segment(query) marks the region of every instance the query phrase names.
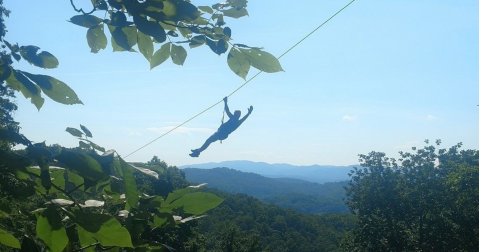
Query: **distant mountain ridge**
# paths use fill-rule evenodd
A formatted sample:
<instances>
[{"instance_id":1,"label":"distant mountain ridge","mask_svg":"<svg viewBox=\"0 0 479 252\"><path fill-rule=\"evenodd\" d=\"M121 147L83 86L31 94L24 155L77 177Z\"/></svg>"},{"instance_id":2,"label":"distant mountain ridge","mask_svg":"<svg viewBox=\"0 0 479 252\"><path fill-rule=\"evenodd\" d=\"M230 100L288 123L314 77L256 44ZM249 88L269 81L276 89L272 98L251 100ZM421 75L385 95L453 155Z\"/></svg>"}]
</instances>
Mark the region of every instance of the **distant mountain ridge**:
<instances>
[{"instance_id":1,"label":"distant mountain ridge","mask_svg":"<svg viewBox=\"0 0 479 252\"><path fill-rule=\"evenodd\" d=\"M295 178L317 183L336 182L349 180L348 172L354 167L360 165L340 166L320 165L298 166L287 164L270 164L262 162L242 161L223 161L225 162L213 163L215 162L210 163L196 164L180 166L181 169L188 168L196 168L207 169L225 167L244 172L252 172L266 177L275 178Z\"/></svg>"},{"instance_id":2,"label":"distant mountain ridge","mask_svg":"<svg viewBox=\"0 0 479 252\"><path fill-rule=\"evenodd\" d=\"M219 189L231 193L243 193L257 198L264 202L271 203L285 208L289 208L304 213L348 213L347 207L344 204L345 191L343 187L347 185L347 182L329 182L322 184L297 179L287 178L268 178L255 173L248 173L226 168L201 169L197 168L185 168L186 179L194 184L207 183L207 187Z\"/></svg>"}]
</instances>

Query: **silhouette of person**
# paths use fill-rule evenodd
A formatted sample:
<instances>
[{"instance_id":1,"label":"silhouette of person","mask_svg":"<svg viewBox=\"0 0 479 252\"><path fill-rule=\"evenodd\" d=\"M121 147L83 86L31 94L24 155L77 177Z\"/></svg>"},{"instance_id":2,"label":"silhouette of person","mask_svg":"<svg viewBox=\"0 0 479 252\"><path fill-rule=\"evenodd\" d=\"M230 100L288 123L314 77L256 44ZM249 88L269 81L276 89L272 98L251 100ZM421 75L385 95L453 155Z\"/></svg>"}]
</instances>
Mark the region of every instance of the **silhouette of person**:
<instances>
[{"instance_id":1,"label":"silhouette of person","mask_svg":"<svg viewBox=\"0 0 479 252\"><path fill-rule=\"evenodd\" d=\"M199 149L191 150L193 152L189 155L192 157L198 157L202 151L203 151L212 143L219 140L224 140L246 120L253 110L253 106L248 107L248 113L244 117L240 119L241 115L241 110L235 110L233 115L230 111L227 102L227 97L224 98L225 107L224 109L229 118L229 120L221 125L215 133L208 138L205 142Z\"/></svg>"}]
</instances>

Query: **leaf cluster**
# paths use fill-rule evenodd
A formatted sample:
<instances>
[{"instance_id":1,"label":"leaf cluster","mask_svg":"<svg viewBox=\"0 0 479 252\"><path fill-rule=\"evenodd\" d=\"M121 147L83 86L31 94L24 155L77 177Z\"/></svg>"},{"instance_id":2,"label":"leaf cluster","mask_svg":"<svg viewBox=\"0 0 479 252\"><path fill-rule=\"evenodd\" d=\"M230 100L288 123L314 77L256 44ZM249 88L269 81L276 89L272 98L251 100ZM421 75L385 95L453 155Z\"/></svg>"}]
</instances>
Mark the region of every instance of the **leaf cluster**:
<instances>
[{"instance_id":1,"label":"leaf cluster","mask_svg":"<svg viewBox=\"0 0 479 252\"><path fill-rule=\"evenodd\" d=\"M44 105L44 99L42 93L57 102L68 105L77 104L83 104L74 91L65 83L51 76L38 74L34 74L13 68L13 60L17 61L24 60L37 67L48 69L56 68L59 64L58 59L50 53L46 51L39 52L40 48L32 45L24 46L20 46L17 44L11 44L7 41L3 39L3 48L9 50L9 53L1 54L0 61L0 82L6 81L8 85L17 91L21 92L25 98L30 99L32 103L36 106L38 110Z\"/></svg>"},{"instance_id":2,"label":"leaf cluster","mask_svg":"<svg viewBox=\"0 0 479 252\"><path fill-rule=\"evenodd\" d=\"M158 180L160 174L167 174L167 168L153 164L139 164L133 165L126 162L113 150L107 151L90 140L92 134L83 124L79 129L70 127L66 130L72 135L80 138L79 151L64 148L60 146L48 147L43 143L32 143L23 135L0 129L0 140L18 143L28 146L22 154L9 151L0 151L0 166L1 172L0 187L2 191L12 186L13 181L16 189L5 195L14 199L40 197L44 200L40 208L23 210L23 214L35 220L36 226L35 236L41 244L24 235L21 243L15 236L0 228L0 243L10 247L21 249L25 251L37 251L44 246L51 251L93 251L95 247L105 249L132 248L149 251L161 251L168 249L168 245L159 244L157 235L163 229L173 228L180 224L204 217L203 213L219 205L223 200L215 195L196 191L202 186L192 186L168 192L166 197L145 194L140 191L135 174L140 173ZM9 216L12 212L9 202L3 201L0 204L0 218Z\"/></svg>"},{"instance_id":3,"label":"leaf cluster","mask_svg":"<svg viewBox=\"0 0 479 252\"><path fill-rule=\"evenodd\" d=\"M437 149L431 145L419 149L413 148L414 153L400 152L401 158L397 160L386 157L384 153L378 152L372 152L367 155L360 155L360 159L362 168L351 171L351 180L346 188L348 197L346 202L352 213L358 216L359 222L358 228L352 232L346 245L348 251L474 251L479 245L477 238L479 231L478 207L479 201L479 184L476 179L479 174L479 152L475 150L460 150L461 143L448 149Z\"/></svg>"},{"instance_id":4,"label":"leaf cluster","mask_svg":"<svg viewBox=\"0 0 479 252\"><path fill-rule=\"evenodd\" d=\"M170 58L174 64L183 65L187 56L187 51L181 44L188 44L190 49L206 45L217 55L225 53L230 49L227 60L228 65L233 72L245 80L251 66L265 72L272 73L282 71L279 61L271 54L255 47L232 43L232 29L226 26L225 17L236 18L247 16L247 0L230 0L210 6L196 6L185 0L148 0L144 1L128 0L92 0L93 10L88 14L83 11L77 10L83 14L72 17L69 22L88 29L86 35L88 44L92 53L97 53L107 47L108 42L105 30L110 31L110 43L114 51L139 52L150 62L150 70L163 63ZM110 17L105 19L93 14L99 11L101 16Z\"/></svg>"}]
</instances>

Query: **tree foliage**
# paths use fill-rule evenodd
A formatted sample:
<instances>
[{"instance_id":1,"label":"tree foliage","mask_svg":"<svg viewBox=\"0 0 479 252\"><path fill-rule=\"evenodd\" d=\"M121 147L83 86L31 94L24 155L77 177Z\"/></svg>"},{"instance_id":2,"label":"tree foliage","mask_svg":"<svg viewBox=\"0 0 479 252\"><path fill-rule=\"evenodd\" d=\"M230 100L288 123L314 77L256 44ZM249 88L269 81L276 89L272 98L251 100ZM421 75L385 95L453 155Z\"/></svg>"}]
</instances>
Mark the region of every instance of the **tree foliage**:
<instances>
[{"instance_id":1,"label":"tree foliage","mask_svg":"<svg viewBox=\"0 0 479 252\"><path fill-rule=\"evenodd\" d=\"M157 243L158 237L156 236L161 229L173 227L201 217L203 213L219 205L224 200L212 194L201 192L195 192L200 186L189 187L169 191L166 197L142 193L138 184L136 171L159 180L159 174L168 174L167 168L158 165L158 161L154 163L132 165L126 162L112 150L106 151L85 137L93 134L83 125L80 129L69 128L68 132L80 139L80 151L74 151L57 146L57 148L47 148L44 143L34 144L20 134L13 134L10 140L27 146L25 154L20 155L11 151L4 151L0 153L2 159L0 185L2 191L12 187L12 181L16 183L17 194L5 194L14 199L42 196L43 202L39 209L28 209L24 214L32 213L31 217L36 219L35 235L44 247L51 251L63 251L82 250L95 247L142 248L149 251L162 250L167 247ZM20 241L2 228L0 235L0 243L17 248ZM12 212L9 202L1 201L1 217L8 217Z\"/></svg>"},{"instance_id":2,"label":"tree foliage","mask_svg":"<svg viewBox=\"0 0 479 252\"><path fill-rule=\"evenodd\" d=\"M148 164L128 164L113 150L108 151L90 140L94 135L82 124L79 129L68 127L66 131L79 139L79 147L74 151L58 146L48 149L45 143L34 143L18 132L0 126L0 141L10 144L20 144L26 146L25 150L15 152L7 148L0 150L0 192L8 198L36 199L41 203L38 209L12 209L13 205L6 201L1 202L1 218L8 218L13 214L25 215L36 221L35 232L16 237L7 230L0 229L0 244L14 248L20 248L24 251L38 251L45 248L50 251L92 251L96 248L118 251L122 248L134 248L139 251L161 251L172 247L158 242L162 230L203 217L203 213L219 205L223 200L215 195L196 191L200 186L191 187L175 190L170 187L156 189L157 194L144 194L138 184L136 173L141 173L159 179L161 174L168 174L167 170L157 159ZM226 26L225 17L239 18L247 15L247 0L231 0L210 6L196 6L185 0L92 0L92 10L87 12L77 8L71 0L72 8L81 14L70 18L71 23L86 28L87 43L93 53L97 53L109 44L105 30L110 33L110 43L114 51L140 52L150 63L151 69L171 58L174 64L183 65L188 54L183 45L188 44L190 48L206 45L215 53L219 55L229 51L236 57L228 57L228 65L240 77L245 78L250 65L265 72L276 72L282 70L277 58L259 48L231 43L232 29ZM19 92L40 110L44 103L44 95L56 102L69 105L83 104L76 93L65 83L51 76L26 72L14 67L14 63L24 60L34 66L46 69L58 68L59 61L53 54L33 45L20 45L4 40L5 28L3 17L9 13L0 1L0 31L2 47L6 50L0 54L0 82L5 81L10 88ZM2 122L15 107L2 99ZM6 88L5 95L12 96Z\"/></svg>"},{"instance_id":3,"label":"tree foliage","mask_svg":"<svg viewBox=\"0 0 479 252\"><path fill-rule=\"evenodd\" d=\"M479 152L475 150L460 150L461 143L448 149L437 149L431 145L418 150L414 153L400 153L401 157L398 161L387 157L382 152L372 152L367 155L360 155L361 167L351 171L351 179L347 188L347 203L352 213L358 216L359 225L357 229L352 232L346 246L348 251L475 251L479 246L479 242L477 238L479 234L479 184L477 180L479 173Z\"/></svg>"},{"instance_id":4,"label":"tree foliage","mask_svg":"<svg viewBox=\"0 0 479 252\"><path fill-rule=\"evenodd\" d=\"M204 189L226 199L221 205L209 212L208 217L198 221L198 231L205 236L205 251L217 252L224 251L242 252L249 251L305 252L310 251L340 251L340 242L346 230L354 227L356 223L356 217L350 214L304 214L291 210L285 209L269 204L261 203L258 199L242 194L231 195L220 191L209 189Z\"/></svg>"},{"instance_id":5,"label":"tree foliage","mask_svg":"<svg viewBox=\"0 0 479 252\"><path fill-rule=\"evenodd\" d=\"M92 0L92 10L87 13L81 9L74 8L82 14L71 18L69 22L87 29L86 35L88 44L92 53L97 53L107 47L108 43L106 30L110 33L110 43L114 51L124 52L140 52L150 63L150 70L171 58L173 64L184 65L187 56L186 45L191 49L203 46L208 46L214 54L221 55L229 51L227 59L228 65L233 72L245 80L251 66L265 72L272 73L282 71L279 61L272 55L258 48L232 42L232 29L226 25L225 17L237 19L247 15L247 0L229 0L209 6L194 6L190 1L176 0L148 0L144 1L130 0ZM110 17L104 20L104 16Z\"/></svg>"}]
</instances>

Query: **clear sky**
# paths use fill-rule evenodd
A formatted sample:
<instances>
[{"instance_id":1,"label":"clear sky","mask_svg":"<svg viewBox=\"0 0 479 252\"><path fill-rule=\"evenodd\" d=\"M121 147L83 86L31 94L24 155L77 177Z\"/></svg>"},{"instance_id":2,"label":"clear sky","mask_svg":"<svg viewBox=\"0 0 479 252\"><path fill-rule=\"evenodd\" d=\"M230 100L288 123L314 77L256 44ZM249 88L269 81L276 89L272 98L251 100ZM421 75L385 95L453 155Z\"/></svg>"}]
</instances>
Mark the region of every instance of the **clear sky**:
<instances>
[{"instance_id":1,"label":"clear sky","mask_svg":"<svg viewBox=\"0 0 479 252\"><path fill-rule=\"evenodd\" d=\"M285 72L270 74L263 73L229 99L230 108L245 111L251 104L255 108L249 119L222 144L214 143L197 158L189 158L190 149L198 148L220 126L223 107L218 106L128 158L127 161L147 161L155 154L171 165L179 165L230 160L245 160L302 165L348 165L357 163L357 155L376 150L393 156L414 146L422 147L424 139L442 139L444 148L463 141L465 148L479 149L479 1L358 0L280 60ZM22 132L33 141L59 144L69 147L76 146L79 142L65 131L66 127L87 126L93 133L93 141L108 149L115 149L122 155L128 154L223 98L244 82L227 68L226 55L218 57L205 46L190 50L184 66L176 66L170 61L150 71L149 64L140 53L113 53L111 46L97 54L91 54L86 39L86 29L65 21L75 14L68 1L44 1L6 0L5 7L13 12L7 20L7 41L21 45L35 45L54 54L60 61L59 69L45 70L30 66L26 63L16 63L15 67L26 71L51 75L63 81L75 90L85 105L65 106L48 99L39 113L21 94L17 94L18 111L15 117L21 124ZM249 16L238 20L226 19L235 42L262 47L277 57L346 4L349 0L286 1L250 0L248 8ZM199 6L215 1L192 1ZM88 0L76 0L80 6L87 6ZM251 69L248 79L258 71Z\"/></svg>"}]
</instances>

